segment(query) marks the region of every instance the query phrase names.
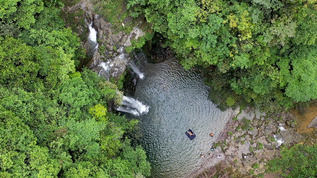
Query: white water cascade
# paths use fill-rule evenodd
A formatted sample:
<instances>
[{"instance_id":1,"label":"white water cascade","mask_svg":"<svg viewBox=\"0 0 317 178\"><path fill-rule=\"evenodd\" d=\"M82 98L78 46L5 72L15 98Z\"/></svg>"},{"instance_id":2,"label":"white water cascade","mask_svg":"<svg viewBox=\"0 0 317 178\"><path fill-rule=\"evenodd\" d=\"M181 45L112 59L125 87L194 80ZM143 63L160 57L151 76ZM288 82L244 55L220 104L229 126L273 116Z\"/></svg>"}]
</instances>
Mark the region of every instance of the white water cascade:
<instances>
[{"instance_id":1,"label":"white water cascade","mask_svg":"<svg viewBox=\"0 0 317 178\"><path fill-rule=\"evenodd\" d=\"M103 69L99 70L98 75L99 77L101 75L101 71L102 72L108 76L109 74L109 70L110 72L111 67L113 67L113 63L112 65L109 61L105 62L101 62L98 66L103 67L101 68Z\"/></svg>"},{"instance_id":2,"label":"white water cascade","mask_svg":"<svg viewBox=\"0 0 317 178\"><path fill-rule=\"evenodd\" d=\"M88 27L89 29L89 33L87 45L87 55L89 59L93 58L94 55L98 48L97 37L97 33L96 28L95 30L92 26L92 23L90 23Z\"/></svg>"},{"instance_id":3,"label":"white water cascade","mask_svg":"<svg viewBox=\"0 0 317 178\"><path fill-rule=\"evenodd\" d=\"M278 136L277 135L273 135L274 138L278 144L276 146L277 149L280 145L281 146L282 143L284 143L284 140L282 138L278 138Z\"/></svg>"},{"instance_id":4,"label":"white water cascade","mask_svg":"<svg viewBox=\"0 0 317 178\"><path fill-rule=\"evenodd\" d=\"M90 41L94 43L96 45L95 48L97 49L98 48L97 37L97 31L92 27L92 23L90 23L89 26L89 37L88 37Z\"/></svg>"},{"instance_id":5,"label":"white water cascade","mask_svg":"<svg viewBox=\"0 0 317 178\"><path fill-rule=\"evenodd\" d=\"M143 104L139 101L133 98L125 96L123 96L123 100L121 104L123 104L115 109L118 111L129 113L135 116L137 116L148 113L149 109L149 106Z\"/></svg>"},{"instance_id":6,"label":"white water cascade","mask_svg":"<svg viewBox=\"0 0 317 178\"><path fill-rule=\"evenodd\" d=\"M281 125L278 126L278 127L280 131L286 131L286 129Z\"/></svg>"},{"instance_id":7,"label":"white water cascade","mask_svg":"<svg viewBox=\"0 0 317 178\"><path fill-rule=\"evenodd\" d=\"M139 79L144 79L144 73L142 73L132 60L129 62L129 66L133 71L134 72L138 75Z\"/></svg>"}]
</instances>

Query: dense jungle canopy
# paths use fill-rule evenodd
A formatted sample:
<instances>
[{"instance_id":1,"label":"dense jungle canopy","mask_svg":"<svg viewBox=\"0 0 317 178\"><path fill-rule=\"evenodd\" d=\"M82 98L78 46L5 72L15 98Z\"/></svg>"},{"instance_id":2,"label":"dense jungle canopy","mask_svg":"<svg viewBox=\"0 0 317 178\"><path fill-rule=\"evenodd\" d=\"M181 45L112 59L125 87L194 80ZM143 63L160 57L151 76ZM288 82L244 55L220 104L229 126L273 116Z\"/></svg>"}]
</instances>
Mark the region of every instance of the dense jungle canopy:
<instances>
[{"instance_id":1,"label":"dense jungle canopy","mask_svg":"<svg viewBox=\"0 0 317 178\"><path fill-rule=\"evenodd\" d=\"M207 84L217 93L210 96L214 102L231 106L250 104L262 110L273 111L282 107L291 108L295 103L311 101L317 98L317 48L316 44L317 34L315 30L317 26L317 0L216 0L212 1L206 0L129 0L127 6L135 17L143 15L148 22L152 24L152 29L166 38L164 44L170 47L176 52L185 68L202 67L205 74Z\"/></svg>"},{"instance_id":2,"label":"dense jungle canopy","mask_svg":"<svg viewBox=\"0 0 317 178\"><path fill-rule=\"evenodd\" d=\"M133 129L137 126L138 120L128 120L124 117L107 111L108 105L111 101L119 104L122 97L117 86L100 77L95 73L87 69L76 73L75 66L85 53L81 47L79 38L69 28L65 28L65 24L60 15L63 4L59 1L25 0L0 0L0 136L0 177L95 177L125 177L148 176L150 172L150 164L146 160L145 152L140 146L132 145L129 135L134 133Z\"/></svg>"},{"instance_id":3,"label":"dense jungle canopy","mask_svg":"<svg viewBox=\"0 0 317 178\"><path fill-rule=\"evenodd\" d=\"M61 16L61 10L65 3L74 3L79 1L39 0L0 0L0 172L0 177L140 177L150 175L150 165L146 158L145 150L130 140L137 126L138 120L129 120L118 114L108 111L110 103L120 103L122 98L120 81L113 83L107 81L88 69L76 71L77 66L86 54L80 43L80 38L69 28L65 28L65 23ZM270 112L283 108L290 108L299 103L307 102L317 99L317 9L316 0L148 0L120 0L127 4L128 15L132 17L143 17L151 25L153 32L163 37L160 42L166 47L173 49L186 69L197 68L204 73L207 83L214 92L209 97L221 107L252 106ZM117 3L118 1L105 0L106 4ZM284 168L290 168L287 164Z\"/></svg>"}]
</instances>

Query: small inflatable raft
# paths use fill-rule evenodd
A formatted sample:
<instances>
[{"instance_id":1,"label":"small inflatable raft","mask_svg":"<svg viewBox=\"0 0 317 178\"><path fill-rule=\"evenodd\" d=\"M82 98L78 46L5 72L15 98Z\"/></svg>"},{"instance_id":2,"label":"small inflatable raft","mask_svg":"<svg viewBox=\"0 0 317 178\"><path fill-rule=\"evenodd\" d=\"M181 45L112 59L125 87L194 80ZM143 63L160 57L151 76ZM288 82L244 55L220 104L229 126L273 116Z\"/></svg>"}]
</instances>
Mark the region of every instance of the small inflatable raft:
<instances>
[{"instance_id":1,"label":"small inflatable raft","mask_svg":"<svg viewBox=\"0 0 317 178\"><path fill-rule=\"evenodd\" d=\"M196 136L194 132L190 129L185 132L185 133L191 141L192 140L196 137Z\"/></svg>"}]
</instances>

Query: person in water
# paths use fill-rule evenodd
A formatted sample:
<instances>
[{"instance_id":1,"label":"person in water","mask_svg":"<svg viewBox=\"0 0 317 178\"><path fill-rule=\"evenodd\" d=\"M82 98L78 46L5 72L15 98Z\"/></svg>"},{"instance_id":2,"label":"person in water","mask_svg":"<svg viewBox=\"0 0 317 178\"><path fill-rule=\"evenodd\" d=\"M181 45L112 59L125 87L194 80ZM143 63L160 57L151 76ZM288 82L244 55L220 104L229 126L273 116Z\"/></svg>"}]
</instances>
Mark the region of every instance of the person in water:
<instances>
[{"instance_id":1,"label":"person in water","mask_svg":"<svg viewBox=\"0 0 317 178\"><path fill-rule=\"evenodd\" d=\"M210 136L213 137L215 135L212 133L210 133Z\"/></svg>"},{"instance_id":2,"label":"person in water","mask_svg":"<svg viewBox=\"0 0 317 178\"><path fill-rule=\"evenodd\" d=\"M190 136L195 135L195 134L190 131L187 131L187 132Z\"/></svg>"}]
</instances>

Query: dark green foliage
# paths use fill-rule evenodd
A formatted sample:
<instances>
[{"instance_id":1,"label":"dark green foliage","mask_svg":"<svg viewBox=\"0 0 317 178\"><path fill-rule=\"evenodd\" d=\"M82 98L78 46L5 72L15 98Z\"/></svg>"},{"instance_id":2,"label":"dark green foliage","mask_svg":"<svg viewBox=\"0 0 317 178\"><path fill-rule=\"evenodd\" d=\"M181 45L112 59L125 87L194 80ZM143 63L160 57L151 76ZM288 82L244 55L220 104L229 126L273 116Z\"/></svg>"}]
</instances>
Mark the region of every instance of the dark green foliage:
<instances>
[{"instance_id":1,"label":"dark green foliage","mask_svg":"<svg viewBox=\"0 0 317 178\"><path fill-rule=\"evenodd\" d=\"M2 135L0 145L1 145L0 158L1 166L0 177L24 177L33 176L37 177L54 176L59 172L58 163L56 159L51 158L49 154L49 150L45 147L41 147L36 145L36 138L33 134L31 129L26 125L12 112L4 109L0 109L0 134Z\"/></svg>"},{"instance_id":2,"label":"dark green foliage","mask_svg":"<svg viewBox=\"0 0 317 178\"><path fill-rule=\"evenodd\" d=\"M139 176L143 175L145 176L149 176L150 174L150 164L146 161L146 155L144 150L140 147L136 147L135 149L129 146L128 146L123 149L123 150L119 158L115 160L113 159L108 162L109 169L107 169L108 174L112 177L119 177L117 178L126 177L131 177L131 178L135 177L135 175Z\"/></svg>"},{"instance_id":3,"label":"dark green foliage","mask_svg":"<svg viewBox=\"0 0 317 178\"><path fill-rule=\"evenodd\" d=\"M65 24L63 20L59 17L61 12L62 11L58 8L54 7L47 7L42 11L40 12L38 16L36 21L34 25L32 25L32 29L36 29L41 30L39 29L44 29L48 31L59 30L64 28L65 26Z\"/></svg>"},{"instance_id":4,"label":"dark green foliage","mask_svg":"<svg viewBox=\"0 0 317 178\"><path fill-rule=\"evenodd\" d=\"M0 83L11 87L15 87L30 86L27 88L32 88L32 86L36 81L37 73L40 67L36 60L34 55L35 53L33 48L28 46L20 41L12 38L2 39L0 37L0 43L2 43L0 50Z\"/></svg>"},{"instance_id":5,"label":"dark green foliage","mask_svg":"<svg viewBox=\"0 0 317 178\"><path fill-rule=\"evenodd\" d=\"M104 102L114 101L115 104L120 104L122 100L122 96L121 92L118 91L118 86L108 81L106 81L102 78L98 77L95 73L88 69L84 68L82 74L83 75L82 78L89 88L89 91L93 92L95 98L99 98Z\"/></svg>"},{"instance_id":6,"label":"dark green foliage","mask_svg":"<svg viewBox=\"0 0 317 178\"><path fill-rule=\"evenodd\" d=\"M40 12L45 8L43 7L44 3L40 0L27 0L29 1L21 0L1 0L0 3L0 18L3 24L12 24L16 26L18 28L29 29L31 25L35 23L36 19L35 18L35 14Z\"/></svg>"},{"instance_id":7,"label":"dark green foliage","mask_svg":"<svg viewBox=\"0 0 317 178\"><path fill-rule=\"evenodd\" d=\"M135 149L129 146L125 147L119 159L109 161L108 164L110 167L110 169L108 169L108 174L112 177L119 177L117 178L125 177L129 177L133 178L136 175L141 176L139 175L149 176L150 174L150 164L144 160L146 160L146 155L144 150L140 147L136 147ZM122 166L120 165L124 165L124 167Z\"/></svg>"},{"instance_id":8,"label":"dark green foliage","mask_svg":"<svg viewBox=\"0 0 317 178\"><path fill-rule=\"evenodd\" d=\"M39 75L44 79L44 83L47 88L50 89L57 89L59 85L69 79L68 73L74 72L74 61L71 60L71 55L69 55L65 54L64 50L60 49L55 49L50 46L37 46L36 48L35 46L36 52L36 56L39 61L40 66L41 64L41 68L39 71Z\"/></svg>"},{"instance_id":9,"label":"dark green foliage","mask_svg":"<svg viewBox=\"0 0 317 178\"><path fill-rule=\"evenodd\" d=\"M80 76L76 76L76 77L70 79L63 82L60 88L59 101L61 101L62 105L66 107L66 108L70 108L69 114L76 114L76 112L80 112L80 109L85 108L83 107L88 106L89 109L89 105L94 104L92 93L88 88L86 84L85 84Z\"/></svg>"},{"instance_id":10,"label":"dark green foliage","mask_svg":"<svg viewBox=\"0 0 317 178\"><path fill-rule=\"evenodd\" d=\"M317 77L316 54L316 39L317 11L313 1L302 1L298 0L292 1L261 1L257 0L247 1L230 1L218 0L214 1L200 0L155 1L141 0L128 0L128 7L137 16L144 15L147 21L152 24L152 29L164 36L167 40L166 45L172 47L176 52L181 62L185 68L198 67L203 67L207 82L215 94L224 97L217 97L211 94L211 98L222 106L226 105L235 106L242 103L254 106L262 110L273 112L283 107L290 108L296 102L306 102L317 98L317 86L315 86Z\"/></svg>"},{"instance_id":11,"label":"dark green foliage","mask_svg":"<svg viewBox=\"0 0 317 178\"><path fill-rule=\"evenodd\" d=\"M86 69L81 73L75 71L74 59L81 55L80 42L78 37L69 29L64 28L64 22L59 18L60 11L55 6L61 7L60 1L47 1L33 0L27 1L12 0L0 2L0 20L1 26L9 29L0 29L0 169L0 177L110 177L110 173L119 177L126 176L132 177L145 175L149 176L150 168L145 153L141 147L131 148L130 140L126 138L138 122L134 120L128 120L124 117L109 112L107 106L111 103L120 103L122 99L121 93L116 85L102 78L98 77L96 73ZM121 173L113 173L114 168L125 171ZM20 12L25 12L25 17L21 16Z\"/></svg>"},{"instance_id":12,"label":"dark green foliage","mask_svg":"<svg viewBox=\"0 0 317 178\"><path fill-rule=\"evenodd\" d=\"M317 174L317 149L316 145L302 145L298 144L290 148L283 147L280 153L281 153L281 157L271 160L268 164L268 171L271 172L276 172L281 174L281 176L286 177L308 177L312 178L316 176Z\"/></svg>"}]
</instances>

